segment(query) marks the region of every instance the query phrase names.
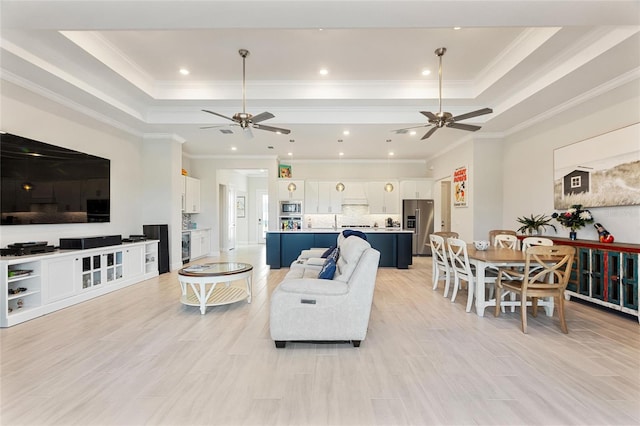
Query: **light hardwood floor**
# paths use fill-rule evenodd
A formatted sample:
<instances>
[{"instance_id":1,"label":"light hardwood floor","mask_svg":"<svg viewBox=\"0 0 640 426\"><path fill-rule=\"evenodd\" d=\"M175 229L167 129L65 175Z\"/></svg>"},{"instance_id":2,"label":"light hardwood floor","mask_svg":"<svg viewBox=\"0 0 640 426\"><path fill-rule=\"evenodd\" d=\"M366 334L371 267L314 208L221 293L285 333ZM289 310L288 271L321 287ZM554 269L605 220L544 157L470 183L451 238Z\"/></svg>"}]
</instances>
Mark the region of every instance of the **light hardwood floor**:
<instances>
[{"instance_id":1,"label":"light hardwood floor","mask_svg":"<svg viewBox=\"0 0 640 426\"><path fill-rule=\"evenodd\" d=\"M537 425L640 424L640 329L638 322L571 301L567 304L568 336L560 333L557 317L529 317L529 335L520 332L518 312L494 318L489 309L485 318L465 313L466 290L454 304L442 297L442 286L436 291L431 290L431 258L416 258L410 270L379 269L368 335L359 349L347 344L287 344L286 349L276 349L269 335L269 295L288 269L270 271L265 265L264 246L245 246L221 257L249 262L254 265L253 302L210 308L203 317L195 307L182 306L176 271L99 298L1 331L1 425L416 425L439 424ZM222 258L207 258L194 263L202 263Z\"/></svg>"}]
</instances>

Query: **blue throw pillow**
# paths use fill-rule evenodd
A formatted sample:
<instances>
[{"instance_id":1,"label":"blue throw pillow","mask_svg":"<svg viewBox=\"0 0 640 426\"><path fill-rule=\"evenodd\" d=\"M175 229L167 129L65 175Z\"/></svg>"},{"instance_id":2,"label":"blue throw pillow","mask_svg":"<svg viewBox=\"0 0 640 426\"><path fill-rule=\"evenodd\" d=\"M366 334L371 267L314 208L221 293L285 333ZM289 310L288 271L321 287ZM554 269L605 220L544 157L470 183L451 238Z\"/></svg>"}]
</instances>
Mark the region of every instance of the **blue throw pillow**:
<instances>
[{"instance_id":1,"label":"blue throw pillow","mask_svg":"<svg viewBox=\"0 0 640 426\"><path fill-rule=\"evenodd\" d=\"M318 276L319 279L323 279L332 280L335 274L336 268L336 262L335 260L331 258L327 258L323 266L323 267Z\"/></svg>"},{"instance_id":2,"label":"blue throw pillow","mask_svg":"<svg viewBox=\"0 0 640 426\"><path fill-rule=\"evenodd\" d=\"M327 258L336 248L336 246L334 245L327 249L321 256L321 258Z\"/></svg>"},{"instance_id":3,"label":"blue throw pillow","mask_svg":"<svg viewBox=\"0 0 640 426\"><path fill-rule=\"evenodd\" d=\"M343 236L346 238L352 235L359 237L367 241L367 237L365 233L361 231L349 229L343 231Z\"/></svg>"}]
</instances>

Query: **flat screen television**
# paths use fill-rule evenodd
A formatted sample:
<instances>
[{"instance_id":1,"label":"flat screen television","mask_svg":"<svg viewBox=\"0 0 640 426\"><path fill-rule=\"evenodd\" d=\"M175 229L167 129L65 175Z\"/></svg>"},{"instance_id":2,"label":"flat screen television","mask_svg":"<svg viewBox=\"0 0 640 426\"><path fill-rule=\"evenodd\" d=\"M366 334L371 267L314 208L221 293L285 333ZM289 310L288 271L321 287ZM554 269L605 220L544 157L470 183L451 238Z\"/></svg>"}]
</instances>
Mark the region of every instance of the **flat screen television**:
<instances>
[{"instance_id":1,"label":"flat screen television","mask_svg":"<svg viewBox=\"0 0 640 426\"><path fill-rule=\"evenodd\" d=\"M110 160L7 133L0 133L0 197L1 225L21 225L71 223L110 222Z\"/></svg>"}]
</instances>

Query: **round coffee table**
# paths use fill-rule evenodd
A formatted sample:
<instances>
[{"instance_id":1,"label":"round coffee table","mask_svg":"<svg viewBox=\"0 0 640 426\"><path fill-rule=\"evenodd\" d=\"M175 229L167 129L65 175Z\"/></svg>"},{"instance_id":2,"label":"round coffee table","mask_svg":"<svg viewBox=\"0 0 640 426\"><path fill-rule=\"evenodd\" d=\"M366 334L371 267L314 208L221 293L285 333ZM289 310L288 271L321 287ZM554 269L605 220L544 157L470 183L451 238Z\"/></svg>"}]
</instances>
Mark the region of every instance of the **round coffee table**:
<instances>
[{"instance_id":1,"label":"round coffee table","mask_svg":"<svg viewBox=\"0 0 640 426\"><path fill-rule=\"evenodd\" d=\"M215 262L186 267L179 271L178 276L182 292L181 303L191 306L199 306L202 315L206 314L206 306L216 306L234 303L246 299L251 304L252 286L252 265L246 263L232 262ZM246 280L246 286L231 285L233 281ZM191 288L191 293L187 290Z\"/></svg>"}]
</instances>

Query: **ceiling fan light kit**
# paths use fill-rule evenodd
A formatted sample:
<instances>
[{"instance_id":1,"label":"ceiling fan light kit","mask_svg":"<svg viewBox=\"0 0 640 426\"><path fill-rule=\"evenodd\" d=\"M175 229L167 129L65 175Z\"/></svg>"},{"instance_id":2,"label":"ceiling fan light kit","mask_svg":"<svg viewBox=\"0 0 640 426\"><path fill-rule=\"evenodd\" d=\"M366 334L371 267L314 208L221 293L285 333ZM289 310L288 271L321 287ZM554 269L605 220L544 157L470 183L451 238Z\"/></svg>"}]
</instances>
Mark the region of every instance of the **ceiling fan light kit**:
<instances>
[{"instance_id":1,"label":"ceiling fan light kit","mask_svg":"<svg viewBox=\"0 0 640 426\"><path fill-rule=\"evenodd\" d=\"M447 127L461 130L472 131L480 130L481 126L459 123L457 122L478 116L488 114L494 111L490 108L485 108L456 116L454 116L449 112L442 112L442 58L447 50L445 47L437 48L434 53L438 56L439 60L438 74L439 76L439 111L435 113L427 111L420 111L428 120L428 124L420 126L413 127L395 130L396 134L405 134L409 130L414 128L434 126L420 139L423 140L429 138L438 128Z\"/></svg>"},{"instance_id":2,"label":"ceiling fan light kit","mask_svg":"<svg viewBox=\"0 0 640 426\"><path fill-rule=\"evenodd\" d=\"M240 49L239 54L242 58L243 63L242 78L242 112L237 113L230 117L224 115L216 112L204 109L202 111L234 122L233 126L240 126L244 131L245 138L253 138L252 129L264 130L280 134L289 134L291 131L287 129L264 125L259 123L275 117L271 112L263 112L254 116L246 111L246 57L251 53L246 49ZM220 127L219 125L201 127L201 129Z\"/></svg>"}]
</instances>

